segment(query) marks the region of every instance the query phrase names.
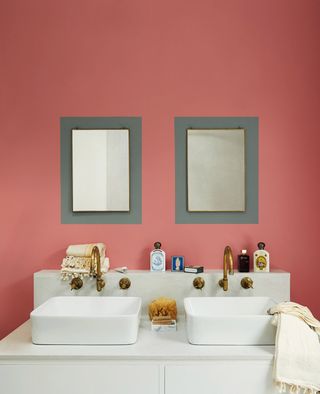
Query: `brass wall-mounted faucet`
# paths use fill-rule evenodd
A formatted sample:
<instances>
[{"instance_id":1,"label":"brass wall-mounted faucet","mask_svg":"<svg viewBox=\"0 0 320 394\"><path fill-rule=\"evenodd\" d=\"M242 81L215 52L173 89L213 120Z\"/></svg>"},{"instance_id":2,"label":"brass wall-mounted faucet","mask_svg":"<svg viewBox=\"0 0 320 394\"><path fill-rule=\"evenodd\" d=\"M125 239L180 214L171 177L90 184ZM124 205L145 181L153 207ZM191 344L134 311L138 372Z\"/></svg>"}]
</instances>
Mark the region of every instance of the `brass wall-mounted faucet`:
<instances>
[{"instance_id":1,"label":"brass wall-mounted faucet","mask_svg":"<svg viewBox=\"0 0 320 394\"><path fill-rule=\"evenodd\" d=\"M102 277L101 266L100 254L99 250L97 246L94 246L91 253L90 275L96 278L96 287L98 292L100 292L105 286L105 282Z\"/></svg>"},{"instance_id":2,"label":"brass wall-mounted faucet","mask_svg":"<svg viewBox=\"0 0 320 394\"><path fill-rule=\"evenodd\" d=\"M232 251L230 246L226 246L224 250L223 267L223 279L219 280L219 284L221 288L222 287L224 291L228 291L228 272L229 270L229 275L233 275L234 274L233 263L233 258Z\"/></svg>"}]
</instances>

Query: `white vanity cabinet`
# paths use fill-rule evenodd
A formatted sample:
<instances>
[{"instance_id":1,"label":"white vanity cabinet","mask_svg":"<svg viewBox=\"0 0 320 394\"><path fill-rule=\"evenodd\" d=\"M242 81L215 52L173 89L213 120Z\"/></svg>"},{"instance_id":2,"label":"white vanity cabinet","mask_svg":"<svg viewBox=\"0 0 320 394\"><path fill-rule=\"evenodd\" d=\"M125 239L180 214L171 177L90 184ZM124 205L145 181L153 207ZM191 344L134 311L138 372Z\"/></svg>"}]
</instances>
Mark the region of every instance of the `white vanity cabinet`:
<instances>
[{"instance_id":1,"label":"white vanity cabinet","mask_svg":"<svg viewBox=\"0 0 320 394\"><path fill-rule=\"evenodd\" d=\"M82 362L60 361L53 362L43 361L39 363L14 364L0 365L0 390L1 394L65 394L75 393L80 394L191 394L199 393L204 394L229 394L235 392L239 394L273 394L277 392L272 385L272 364L260 361L224 361L181 363L158 363L153 361L145 362L106 362L102 361Z\"/></svg>"},{"instance_id":2,"label":"white vanity cabinet","mask_svg":"<svg viewBox=\"0 0 320 394\"><path fill-rule=\"evenodd\" d=\"M193 394L197 393L206 394L229 394L233 393L242 394L271 394L276 393L272 383L272 363L264 361L232 361L221 360L212 362L200 362L184 364L174 364L165 366L165 394Z\"/></svg>"},{"instance_id":3,"label":"white vanity cabinet","mask_svg":"<svg viewBox=\"0 0 320 394\"><path fill-rule=\"evenodd\" d=\"M81 394L125 394L129 393L136 394L146 393L151 394L160 394L160 368L156 365L150 365L146 363L140 364L130 364L122 363L114 365L112 362L87 362L83 363L59 361L50 363L43 362L39 364L35 363L4 365L0 365L0 394L70 394L74 393Z\"/></svg>"},{"instance_id":4,"label":"white vanity cabinet","mask_svg":"<svg viewBox=\"0 0 320 394\"><path fill-rule=\"evenodd\" d=\"M272 384L273 346L197 346L188 344L185 323L182 317L178 322L177 332L157 333L151 331L149 321L143 320L140 329L137 343L132 345L106 346L32 345L31 340L31 326L29 320L0 342L0 394L7 394L124 394L230 394L234 392L241 394L272 394L277 393Z\"/></svg>"}]
</instances>

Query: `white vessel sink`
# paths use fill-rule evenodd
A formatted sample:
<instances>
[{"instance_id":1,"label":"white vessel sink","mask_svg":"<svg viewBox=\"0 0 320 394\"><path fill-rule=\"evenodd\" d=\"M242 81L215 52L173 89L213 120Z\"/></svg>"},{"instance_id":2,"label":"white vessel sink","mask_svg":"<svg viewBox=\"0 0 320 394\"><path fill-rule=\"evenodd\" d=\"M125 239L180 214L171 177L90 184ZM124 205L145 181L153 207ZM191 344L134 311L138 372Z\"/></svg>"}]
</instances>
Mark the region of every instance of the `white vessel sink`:
<instances>
[{"instance_id":1,"label":"white vessel sink","mask_svg":"<svg viewBox=\"0 0 320 394\"><path fill-rule=\"evenodd\" d=\"M136 342L137 338L140 318L141 302L141 297L53 297L37 308L31 313L32 333L32 343L37 344L92 345L112 345L131 344Z\"/></svg>"},{"instance_id":2,"label":"white vessel sink","mask_svg":"<svg viewBox=\"0 0 320 394\"><path fill-rule=\"evenodd\" d=\"M275 332L276 328L271 324L272 316L267 314L267 310L275 304L273 300L267 297L190 297L184 299L184 303L186 314L188 340L191 344L198 345L274 345L275 341Z\"/></svg>"}]
</instances>

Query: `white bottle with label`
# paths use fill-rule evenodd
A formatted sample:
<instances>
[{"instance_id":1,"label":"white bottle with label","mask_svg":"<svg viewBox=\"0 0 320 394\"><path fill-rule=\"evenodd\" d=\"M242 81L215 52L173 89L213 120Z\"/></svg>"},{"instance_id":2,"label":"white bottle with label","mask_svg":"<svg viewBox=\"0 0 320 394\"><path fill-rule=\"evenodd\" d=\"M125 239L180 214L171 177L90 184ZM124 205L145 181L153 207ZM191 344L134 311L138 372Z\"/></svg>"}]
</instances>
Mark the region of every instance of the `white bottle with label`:
<instances>
[{"instance_id":1,"label":"white bottle with label","mask_svg":"<svg viewBox=\"0 0 320 394\"><path fill-rule=\"evenodd\" d=\"M151 251L150 256L150 270L153 271L165 271L166 267L166 257L165 253L161 248L161 243L156 241L154 245L155 249Z\"/></svg>"},{"instance_id":2,"label":"white bottle with label","mask_svg":"<svg viewBox=\"0 0 320 394\"><path fill-rule=\"evenodd\" d=\"M254 272L270 272L270 265L269 252L268 252L264 249L265 247L265 243L259 241L258 246L258 250L254 252L253 257L253 262Z\"/></svg>"}]
</instances>

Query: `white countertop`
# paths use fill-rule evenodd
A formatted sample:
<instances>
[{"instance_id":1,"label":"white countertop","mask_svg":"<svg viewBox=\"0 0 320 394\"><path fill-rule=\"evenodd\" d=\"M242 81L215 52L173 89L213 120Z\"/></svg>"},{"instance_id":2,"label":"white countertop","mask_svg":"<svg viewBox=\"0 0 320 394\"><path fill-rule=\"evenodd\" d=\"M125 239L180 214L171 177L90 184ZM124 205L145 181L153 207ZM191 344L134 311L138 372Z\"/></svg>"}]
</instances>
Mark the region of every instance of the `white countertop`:
<instances>
[{"instance_id":1,"label":"white countertop","mask_svg":"<svg viewBox=\"0 0 320 394\"><path fill-rule=\"evenodd\" d=\"M16 362L36 362L40 360L75 360L79 361L92 360L103 360L126 361L135 360L144 361L148 360L161 361L167 361L176 360L185 361L234 360L267 360L272 361L274 352L274 346L199 346L189 344L187 339L185 322L182 317L177 324L177 331L163 333L151 332L150 323L146 318L142 318L137 342L132 345L108 346L97 346L35 345L31 343L31 324L29 320L15 330L0 342L0 364L4 364Z\"/></svg>"}]
</instances>

